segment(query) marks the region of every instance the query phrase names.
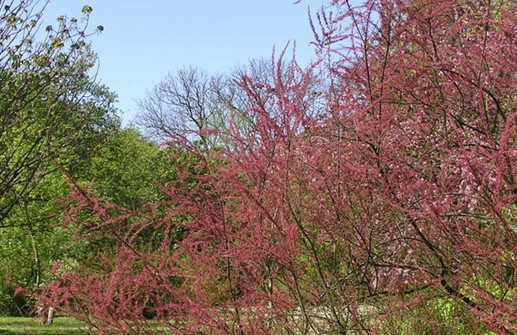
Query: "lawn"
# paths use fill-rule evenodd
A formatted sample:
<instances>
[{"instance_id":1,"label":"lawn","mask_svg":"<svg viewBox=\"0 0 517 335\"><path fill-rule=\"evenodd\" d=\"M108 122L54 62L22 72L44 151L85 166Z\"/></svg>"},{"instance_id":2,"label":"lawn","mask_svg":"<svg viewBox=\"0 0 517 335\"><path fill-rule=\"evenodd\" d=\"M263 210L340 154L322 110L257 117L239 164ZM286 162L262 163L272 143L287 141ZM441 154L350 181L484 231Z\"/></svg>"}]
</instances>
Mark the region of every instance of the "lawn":
<instances>
[{"instance_id":1,"label":"lawn","mask_svg":"<svg viewBox=\"0 0 517 335\"><path fill-rule=\"evenodd\" d=\"M27 335L31 334L38 335L84 335L88 334L87 329L84 324L70 317L57 317L52 325L44 325L41 323L41 319L14 317L0 317L0 335Z\"/></svg>"}]
</instances>

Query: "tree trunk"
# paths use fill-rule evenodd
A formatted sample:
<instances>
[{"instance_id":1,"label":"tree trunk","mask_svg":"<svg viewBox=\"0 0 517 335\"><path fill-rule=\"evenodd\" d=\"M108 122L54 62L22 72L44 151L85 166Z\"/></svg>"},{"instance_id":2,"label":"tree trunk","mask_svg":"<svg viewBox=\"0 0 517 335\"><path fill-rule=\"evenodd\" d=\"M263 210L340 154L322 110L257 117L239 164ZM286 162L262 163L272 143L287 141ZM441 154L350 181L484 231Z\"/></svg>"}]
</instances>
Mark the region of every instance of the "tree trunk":
<instances>
[{"instance_id":1,"label":"tree trunk","mask_svg":"<svg viewBox=\"0 0 517 335\"><path fill-rule=\"evenodd\" d=\"M34 234L34 228L28 210L27 201L24 202L24 207L27 225L32 248L33 251L35 272L35 289L39 288L41 281L41 263L39 255L39 252ZM55 311L55 307L49 306L46 315L43 316L43 323L49 325L53 323L54 319Z\"/></svg>"}]
</instances>

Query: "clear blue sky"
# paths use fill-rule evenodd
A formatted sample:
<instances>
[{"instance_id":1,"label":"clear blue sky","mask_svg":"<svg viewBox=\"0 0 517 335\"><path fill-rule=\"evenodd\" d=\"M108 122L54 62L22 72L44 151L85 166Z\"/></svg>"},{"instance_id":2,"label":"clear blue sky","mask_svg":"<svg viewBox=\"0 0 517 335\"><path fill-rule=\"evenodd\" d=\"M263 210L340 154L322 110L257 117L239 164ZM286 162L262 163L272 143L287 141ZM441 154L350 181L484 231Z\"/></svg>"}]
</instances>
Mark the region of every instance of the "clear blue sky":
<instances>
[{"instance_id":1,"label":"clear blue sky","mask_svg":"<svg viewBox=\"0 0 517 335\"><path fill-rule=\"evenodd\" d=\"M169 72L173 72L184 66L192 65L204 69L210 73L227 72L236 65L244 64L251 58L270 57L274 45L278 51L283 48L288 41L296 41L296 54L301 64L307 64L314 54L313 48L309 45L313 37L308 21L308 5L314 13L327 1L321 0L307 0L295 5L293 0L150 0L145 2L132 0L51 0L45 16L46 24L59 15L81 17L81 7L87 4L92 7L91 26L103 25L105 29L101 35L92 37L93 48L98 54L100 62L98 77L100 81L108 86L119 95L119 107L125 125L132 120L136 112L136 100L145 97L147 91L155 85Z\"/></svg>"}]
</instances>

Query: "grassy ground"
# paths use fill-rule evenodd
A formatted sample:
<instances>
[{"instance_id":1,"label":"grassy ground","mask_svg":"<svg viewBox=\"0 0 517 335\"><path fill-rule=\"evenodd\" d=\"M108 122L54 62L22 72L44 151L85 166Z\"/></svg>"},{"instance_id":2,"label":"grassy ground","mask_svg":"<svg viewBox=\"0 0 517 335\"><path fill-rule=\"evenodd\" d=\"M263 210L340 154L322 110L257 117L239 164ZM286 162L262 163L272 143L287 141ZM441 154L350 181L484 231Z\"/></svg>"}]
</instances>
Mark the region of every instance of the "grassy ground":
<instances>
[{"instance_id":1,"label":"grassy ground","mask_svg":"<svg viewBox=\"0 0 517 335\"><path fill-rule=\"evenodd\" d=\"M77 335L84 335L88 334L85 326L80 322L72 318L66 317L57 317L52 325L42 325L40 319L13 317L0 317L0 335Z\"/></svg>"}]
</instances>

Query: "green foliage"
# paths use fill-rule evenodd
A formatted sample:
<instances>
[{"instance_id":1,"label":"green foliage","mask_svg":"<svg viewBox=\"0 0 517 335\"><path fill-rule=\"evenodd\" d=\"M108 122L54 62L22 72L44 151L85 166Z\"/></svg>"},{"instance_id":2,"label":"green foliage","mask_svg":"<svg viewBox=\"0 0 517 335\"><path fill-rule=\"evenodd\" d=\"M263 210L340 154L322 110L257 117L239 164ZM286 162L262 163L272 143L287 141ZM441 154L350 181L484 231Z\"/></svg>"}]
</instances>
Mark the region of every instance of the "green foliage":
<instances>
[{"instance_id":1,"label":"green foliage","mask_svg":"<svg viewBox=\"0 0 517 335\"><path fill-rule=\"evenodd\" d=\"M386 319L385 325L381 330L387 334L393 334L408 335L412 334L433 335L471 335L474 330L476 334L493 335L494 333L488 330L480 323L475 324L464 318L468 310L462 304L449 297L442 296L434 297L430 296L428 300L414 304L409 302L406 308L397 312L391 311ZM390 305L390 300L386 299L379 307L382 308Z\"/></svg>"},{"instance_id":2,"label":"green foliage","mask_svg":"<svg viewBox=\"0 0 517 335\"><path fill-rule=\"evenodd\" d=\"M94 9L90 6L88 5L84 5L86 6L83 6L81 12L84 14L91 14L93 10Z\"/></svg>"},{"instance_id":3,"label":"green foliage","mask_svg":"<svg viewBox=\"0 0 517 335\"><path fill-rule=\"evenodd\" d=\"M158 187L161 180L163 183L170 167L171 162L165 151L155 144L150 142L140 135L136 129L121 129L101 147L91 159L86 177L94 178L93 191L95 195L102 197L117 204L132 207L141 205L141 200L155 200L159 198L160 194Z\"/></svg>"},{"instance_id":4,"label":"green foliage","mask_svg":"<svg viewBox=\"0 0 517 335\"><path fill-rule=\"evenodd\" d=\"M13 285L0 285L0 315L6 315L19 316L27 314L31 308L33 303L30 298L23 294L19 294L14 296L15 289Z\"/></svg>"},{"instance_id":5,"label":"green foliage","mask_svg":"<svg viewBox=\"0 0 517 335\"><path fill-rule=\"evenodd\" d=\"M105 88L95 83L89 74L89 70L95 65L96 57L85 40L86 34L85 27L80 27L75 23L60 19L57 31L50 27L46 38L39 43L32 41L38 36L31 22L40 20L41 13L28 14L27 8L31 2L23 1L10 11L16 14L19 25L12 26L9 20L0 22L0 29L3 33L0 39L0 51L3 56L0 61L0 218L5 218L21 200L29 194L45 176L55 168L54 161L73 160L71 153L76 154L89 145L90 139L108 131L114 127L119 127L113 106L116 97ZM24 36L24 43L15 47L19 36Z\"/></svg>"},{"instance_id":6,"label":"green foliage","mask_svg":"<svg viewBox=\"0 0 517 335\"><path fill-rule=\"evenodd\" d=\"M14 207L8 217L3 220L4 225L0 231L0 272L8 274L9 282L0 286L3 294L0 298L0 315L24 315L33 312L32 306L34 302L21 294L13 297L12 293L17 286L33 288L45 283L51 278L49 271L51 265L57 262L78 257L78 246L72 245L73 230L66 227L56 227L59 218L60 208L55 199L64 196L68 193L68 187L64 178L60 171L55 171L46 176L28 195L23 204Z\"/></svg>"},{"instance_id":7,"label":"green foliage","mask_svg":"<svg viewBox=\"0 0 517 335\"><path fill-rule=\"evenodd\" d=\"M0 314L25 313L30 311L32 302L21 295L13 298L11 293L16 286L21 285L28 288L35 288L49 279L47 268L55 262L69 258L76 259L75 249L70 246L72 231L67 228L57 228L58 215L61 209L54 199L68 194L67 181L57 167L61 166L73 175L80 172L81 161L87 160L120 126L114 106L117 97L105 87L98 84L90 74L90 69L96 65L96 57L88 44L87 20L81 21L59 17L57 27L47 26L45 35L38 32L44 4L27 0L23 0L2 9L6 12L0 16L0 107L0 273L9 275L9 282L0 281ZM89 14L91 9L83 14Z\"/></svg>"},{"instance_id":8,"label":"green foliage","mask_svg":"<svg viewBox=\"0 0 517 335\"><path fill-rule=\"evenodd\" d=\"M0 247L0 269L10 274L12 282L27 288L31 288L45 283L52 278L49 269L55 262L63 262L63 266L85 264L86 268L95 263L95 258L107 256L95 254L96 246L113 243L104 239L75 241L74 236L77 232L67 225L60 225L62 209L56 199L65 198L69 193L69 186L65 176L60 170L55 170L44 177L27 197L24 206L16 206L4 222L9 229L0 229L0 239L3 243ZM170 149L160 147L144 138L134 129L120 129L114 132L104 133L100 137L88 136L88 130L84 130L84 145L70 148L69 156L62 158L62 166L77 183L84 186L91 185L92 194L106 198L121 206L137 209L144 201L159 200L163 193L159 189L160 181L169 180L174 172ZM150 230L145 234L148 245L158 245L159 231ZM0 308L0 314L12 315L13 308ZM12 297L4 296L4 303L13 304ZM36 247L39 264L35 264ZM35 279L38 272L40 279ZM182 233L178 231L178 238ZM156 243L151 242L156 239Z\"/></svg>"}]
</instances>

